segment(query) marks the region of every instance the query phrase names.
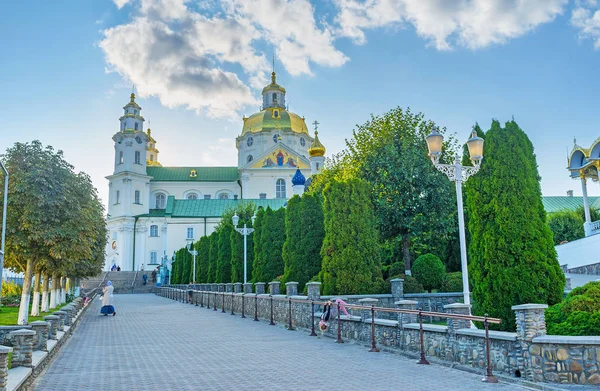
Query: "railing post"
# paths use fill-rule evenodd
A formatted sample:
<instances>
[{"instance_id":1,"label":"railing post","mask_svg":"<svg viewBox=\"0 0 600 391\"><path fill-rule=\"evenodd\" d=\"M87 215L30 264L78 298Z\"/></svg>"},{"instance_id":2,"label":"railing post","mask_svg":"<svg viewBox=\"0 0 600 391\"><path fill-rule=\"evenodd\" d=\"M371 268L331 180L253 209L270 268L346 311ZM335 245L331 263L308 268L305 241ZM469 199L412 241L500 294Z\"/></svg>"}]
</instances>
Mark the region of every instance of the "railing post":
<instances>
[{"instance_id":1,"label":"railing post","mask_svg":"<svg viewBox=\"0 0 600 391\"><path fill-rule=\"evenodd\" d=\"M376 346L375 329L375 324L374 320L375 316L375 308L373 304L371 307L371 334L372 344L371 348L368 352L379 352L379 350Z\"/></svg>"},{"instance_id":2,"label":"railing post","mask_svg":"<svg viewBox=\"0 0 600 391\"><path fill-rule=\"evenodd\" d=\"M234 312L234 293L231 293L231 311L230 315L235 315Z\"/></svg>"},{"instance_id":3,"label":"railing post","mask_svg":"<svg viewBox=\"0 0 600 391\"><path fill-rule=\"evenodd\" d=\"M254 318L253 320L255 321L259 321L257 314L258 314L257 307L258 303L257 305L258 294L255 294L255 307Z\"/></svg>"},{"instance_id":4,"label":"railing post","mask_svg":"<svg viewBox=\"0 0 600 391\"><path fill-rule=\"evenodd\" d=\"M217 292L214 292L214 296L213 305L214 306L213 311L217 311Z\"/></svg>"},{"instance_id":5,"label":"railing post","mask_svg":"<svg viewBox=\"0 0 600 391\"><path fill-rule=\"evenodd\" d=\"M241 318L246 318L245 313L245 294L243 294L241 295L242 299L242 311Z\"/></svg>"},{"instance_id":6,"label":"railing post","mask_svg":"<svg viewBox=\"0 0 600 391\"><path fill-rule=\"evenodd\" d=\"M222 294L222 311L220 312L224 313L226 312L225 309L225 292L220 293Z\"/></svg>"},{"instance_id":7,"label":"railing post","mask_svg":"<svg viewBox=\"0 0 600 391\"><path fill-rule=\"evenodd\" d=\"M344 343L344 342L341 337L341 322L340 307L340 303L337 303L337 338L336 343Z\"/></svg>"},{"instance_id":8,"label":"railing post","mask_svg":"<svg viewBox=\"0 0 600 391\"><path fill-rule=\"evenodd\" d=\"M311 300L311 331L310 336L317 336L316 332L315 331L315 317L314 304L314 300Z\"/></svg>"},{"instance_id":9,"label":"railing post","mask_svg":"<svg viewBox=\"0 0 600 391\"><path fill-rule=\"evenodd\" d=\"M269 325L275 325L274 321L273 304L273 297L274 296L270 295L270 321Z\"/></svg>"},{"instance_id":10,"label":"railing post","mask_svg":"<svg viewBox=\"0 0 600 391\"><path fill-rule=\"evenodd\" d=\"M496 383L498 382L497 378L492 374L492 370L490 354L490 350L489 327L487 319L488 314L485 314L484 327L485 327L486 349L487 368L486 375L482 380L483 382Z\"/></svg>"},{"instance_id":11,"label":"railing post","mask_svg":"<svg viewBox=\"0 0 600 391\"><path fill-rule=\"evenodd\" d=\"M289 321L287 329L291 331L295 330L292 324L292 303L291 298L288 299L289 305Z\"/></svg>"},{"instance_id":12,"label":"railing post","mask_svg":"<svg viewBox=\"0 0 600 391\"><path fill-rule=\"evenodd\" d=\"M418 316L420 327L420 351L421 349L420 355L420 359L418 363L418 364L422 364L429 365L430 363L426 360L425 356L424 343L424 335L422 317L422 312L423 311L419 310Z\"/></svg>"},{"instance_id":13,"label":"railing post","mask_svg":"<svg viewBox=\"0 0 600 391\"><path fill-rule=\"evenodd\" d=\"M200 291L200 304L201 308L205 307L203 305L203 291Z\"/></svg>"},{"instance_id":14,"label":"railing post","mask_svg":"<svg viewBox=\"0 0 600 391\"><path fill-rule=\"evenodd\" d=\"M195 305L196 306L198 306L198 292L194 291Z\"/></svg>"}]
</instances>

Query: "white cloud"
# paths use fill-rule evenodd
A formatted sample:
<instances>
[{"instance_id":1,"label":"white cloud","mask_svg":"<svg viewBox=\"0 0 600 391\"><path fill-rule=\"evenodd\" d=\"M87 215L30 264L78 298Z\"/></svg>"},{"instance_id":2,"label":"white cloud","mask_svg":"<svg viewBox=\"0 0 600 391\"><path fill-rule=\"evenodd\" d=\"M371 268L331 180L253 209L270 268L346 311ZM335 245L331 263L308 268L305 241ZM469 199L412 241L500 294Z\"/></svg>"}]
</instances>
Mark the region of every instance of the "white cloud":
<instances>
[{"instance_id":1,"label":"white cloud","mask_svg":"<svg viewBox=\"0 0 600 391\"><path fill-rule=\"evenodd\" d=\"M113 1L119 10L120 9L132 0L113 0Z\"/></svg>"},{"instance_id":2,"label":"white cloud","mask_svg":"<svg viewBox=\"0 0 600 391\"><path fill-rule=\"evenodd\" d=\"M600 49L600 11L596 1L589 0L586 2L580 2L572 12L571 19L572 25L578 29L580 38L585 39L590 39L593 41L595 49Z\"/></svg>"},{"instance_id":3,"label":"white cloud","mask_svg":"<svg viewBox=\"0 0 600 391\"><path fill-rule=\"evenodd\" d=\"M414 27L418 35L425 38L439 50L449 50L456 44L472 49L478 49L494 44L502 44L513 38L521 36L542 24L550 22L561 13L568 0L458 0L452 1L436 0L335 0L339 11L336 21L339 25L338 35L352 38L355 43L365 43L364 31L369 29L410 24Z\"/></svg>"}]
</instances>

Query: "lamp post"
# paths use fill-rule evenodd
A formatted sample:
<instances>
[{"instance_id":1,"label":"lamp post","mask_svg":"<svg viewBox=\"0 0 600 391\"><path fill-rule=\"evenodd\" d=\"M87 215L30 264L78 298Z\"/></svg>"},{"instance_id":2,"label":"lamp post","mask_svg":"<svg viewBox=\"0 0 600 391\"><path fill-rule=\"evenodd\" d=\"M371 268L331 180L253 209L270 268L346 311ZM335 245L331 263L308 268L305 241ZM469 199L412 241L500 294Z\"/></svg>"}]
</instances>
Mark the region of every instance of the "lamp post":
<instances>
[{"instance_id":1,"label":"lamp post","mask_svg":"<svg viewBox=\"0 0 600 391\"><path fill-rule=\"evenodd\" d=\"M193 239L188 238L186 241L187 241L187 250L192 256L193 254L193 282L195 285L196 281L196 257L198 253L197 250L190 250L191 246L193 242Z\"/></svg>"},{"instance_id":2,"label":"lamp post","mask_svg":"<svg viewBox=\"0 0 600 391\"><path fill-rule=\"evenodd\" d=\"M435 167L447 176L449 180L455 182L457 199L461 261L464 303L470 306L470 299L468 277L468 273L464 217L462 194L462 183L479 171L481 162L483 158L483 146L484 140L477 136L475 129L471 134L471 138L466 142L473 166L462 166L460 163L460 155L456 152L455 157L454 164L440 164L439 159L441 154L443 143L443 136L434 128L431 134L426 137L430 157Z\"/></svg>"},{"instance_id":3,"label":"lamp post","mask_svg":"<svg viewBox=\"0 0 600 391\"><path fill-rule=\"evenodd\" d=\"M239 218L236 212L232 218L233 225L236 231L241 234L244 238L244 284L247 283L247 236L253 232L254 232L254 228L248 228L245 222L243 228L238 228ZM251 218L253 226L256 217L256 213Z\"/></svg>"}]
</instances>

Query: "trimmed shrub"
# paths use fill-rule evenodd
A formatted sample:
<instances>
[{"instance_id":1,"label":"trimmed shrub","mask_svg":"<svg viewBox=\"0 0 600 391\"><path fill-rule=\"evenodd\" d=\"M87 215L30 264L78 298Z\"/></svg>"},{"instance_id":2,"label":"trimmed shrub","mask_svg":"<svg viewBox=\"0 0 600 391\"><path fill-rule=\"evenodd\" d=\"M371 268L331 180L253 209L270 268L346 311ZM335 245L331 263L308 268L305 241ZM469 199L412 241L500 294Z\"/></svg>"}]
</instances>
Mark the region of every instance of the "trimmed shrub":
<instances>
[{"instance_id":1,"label":"trimmed shrub","mask_svg":"<svg viewBox=\"0 0 600 391\"><path fill-rule=\"evenodd\" d=\"M440 289L438 290L441 292L463 292L462 276L462 272L453 272L451 273L447 273L444 278Z\"/></svg>"},{"instance_id":2,"label":"trimmed shrub","mask_svg":"<svg viewBox=\"0 0 600 391\"><path fill-rule=\"evenodd\" d=\"M404 293L423 293L426 291L425 290L419 281L415 278L411 276L409 276L401 275L396 277L405 279L404 280Z\"/></svg>"},{"instance_id":3,"label":"trimmed shrub","mask_svg":"<svg viewBox=\"0 0 600 391\"><path fill-rule=\"evenodd\" d=\"M557 335L582 336L587 336L600 335L600 282L591 282L581 287L576 288L569 293L565 300L547 309L545 315L548 334Z\"/></svg>"},{"instance_id":4,"label":"trimmed shrub","mask_svg":"<svg viewBox=\"0 0 600 391\"><path fill-rule=\"evenodd\" d=\"M425 254L418 257L414 263L412 270L413 276L422 284L423 288L431 292L432 289L437 289L441 287L445 274L446 274L445 267L440 258L432 254Z\"/></svg>"}]
</instances>

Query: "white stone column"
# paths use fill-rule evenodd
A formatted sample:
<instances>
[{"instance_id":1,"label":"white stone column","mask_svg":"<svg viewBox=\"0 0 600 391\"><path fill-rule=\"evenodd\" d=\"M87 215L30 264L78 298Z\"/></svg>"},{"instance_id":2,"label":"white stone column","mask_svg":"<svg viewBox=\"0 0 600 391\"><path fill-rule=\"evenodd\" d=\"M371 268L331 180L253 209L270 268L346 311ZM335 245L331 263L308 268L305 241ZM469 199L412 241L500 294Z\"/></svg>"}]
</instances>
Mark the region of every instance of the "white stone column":
<instances>
[{"instance_id":1,"label":"white stone column","mask_svg":"<svg viewBox=\"0 0 600 391\"><path fill-rule=\"evenodd\" d=\"M591 236L591 217L589 204L587 190L587 182L585 177L581 177L583 199L585 219L584 226L585 236Z\"/></svg>"},{"instance_id":2,"label":"white stone column","mask_svg":"<svg viewBox=\"0 0 600 391\"><path fill-rule=\"evenodd\" d=\"M242 183L242 190L243 188L242 198L245 199L249 198L248 191L249 174L247 173L243 173L241 177Z\"/></svg>"},{"instance_id":3,"label":"white stone column","mask_svg":"<svg viewBox=\"0 0 600 391\"><path fill-rule=\"evenodd\" d=\"M148 259L146 259L146 242L147 228L143 222L140 219L136 228L136 236L137 234L136 243L137 248L133 251L136 251L136 264L135 266L136 270L140 270L143 263L145 268L148 263Z\"/></svg>"}]
</instances>

